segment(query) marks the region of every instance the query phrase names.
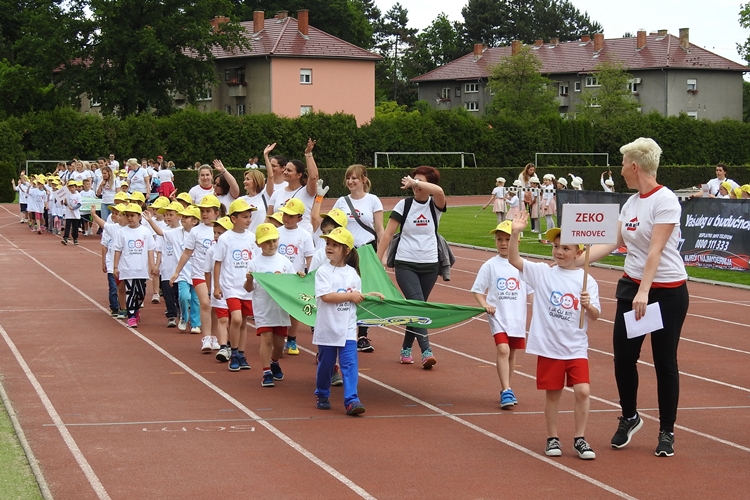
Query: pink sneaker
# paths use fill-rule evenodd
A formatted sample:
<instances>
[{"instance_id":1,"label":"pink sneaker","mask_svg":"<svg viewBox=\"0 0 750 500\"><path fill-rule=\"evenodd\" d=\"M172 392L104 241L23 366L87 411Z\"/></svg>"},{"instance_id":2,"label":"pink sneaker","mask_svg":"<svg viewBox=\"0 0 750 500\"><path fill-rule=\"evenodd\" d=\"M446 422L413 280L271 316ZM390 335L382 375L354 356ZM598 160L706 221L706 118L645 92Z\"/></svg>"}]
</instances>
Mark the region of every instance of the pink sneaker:
<instances>
[{"instance_id":1,"label":"pink sneaker","mask_svg":"<svg viewBox=\"0 0 750 500\"><path fill-rule=\"evenodd\" d=\"M400 355L400 363L403 364L413 364L414 362L412 355L412 351L411 347L406 349L402 349Z\"/></svg>"},{"instance_id":2,"label":"pink sneaker","mask_svg":"<svg viewBox=\"0 0 750 500\"><path fill-rule=\"evenodd\" d=\"M139 327L138 326L138 323L136 318L134 317L130 317L132 318L128 318L127 323L128 327L135 328Z\"/></svg>"}]
</instances>

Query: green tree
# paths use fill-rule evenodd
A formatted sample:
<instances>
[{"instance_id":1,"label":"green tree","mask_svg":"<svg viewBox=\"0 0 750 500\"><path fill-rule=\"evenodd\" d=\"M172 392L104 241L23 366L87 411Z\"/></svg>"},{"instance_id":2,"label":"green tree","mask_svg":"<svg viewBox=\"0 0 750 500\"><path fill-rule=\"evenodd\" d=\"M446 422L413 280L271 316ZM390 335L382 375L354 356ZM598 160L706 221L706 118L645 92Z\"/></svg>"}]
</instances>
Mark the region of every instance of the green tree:
<instances>
[{"instance_id":1,"label":"green tree","mask_svg":"<svg viewBox=\"0 0 750 500\"><path fill-rule=\"evenodd\" d=\"M412 105L416 100L417 93L416 86L408 82L408 69L404 68L405 54L414 43L417 30L408 27L408 10L399 3L395 3L385 14L376 29L377 38L375 46L384 59L376 65L376 93L379 101L384 100L392 100L402 104Z\"/></svg>"},{"instance_id":2,"label":"green tree","mask_svg":"<svg viewBox=\"0 0 750 500\"><path fill-rule=\"evenodd\" d=\"M195 102L204 89L215 82L215 64L212 50L218 47L231 50L236 47L250 48L242 28L239 24L226 23L213 30L210 22L214 17L230 11L231 6L227 0L198 0L188 3L177 0L90 0L91 22L90 40L79 68L83 74L81 90L100 103L104 114L115 113L121 116L154 110L165 115L173 110L172 91L185 94L188 102Z\"/></svg>"},{"instance_id":3,"label":"green tree","mask_svg":"<svg viewBox=\"0 0 750 500\"><path fill-rule=\"evenodd\" d=\"M406 54L404 61L410 77L418 76L450 62L470 52L471 48L463 36L463 25L458 22L451 22L444 13L440 13L431 24L417 35L412 47Z\"/></svg>"},{"instance_id":4,"label":"green tree","mask_svg":"<svg viewBox=\"0 0 750 500\"><path fill-rule=\"evenodd\" d=\"M743 122L750 122L750 82L746 81L743 81Z\"/></svg>"},{"instance_id":5,"label":"green tree","mask_svg":"<svg viewBox=\"0 0 750 500\"><path fill-rule=\"evenodd\" d=\"M623 69L622 65L610 62L598 64L593 75L597 78L599 86L595 89L586 89L581 96L582 103L577 112L579 118L591 120L617 118L638 114L638 103L627 86L633 77Z\"/></svg>"},{"instance_id":6,"label":"green tree","mask_svg":"<svg viewBox=\"0 0 750 500\"><path fill-rule=\"evenodd\" d=\"M552 88L550 80L541 74L542 63L529 47L525 46L521 48L518 54L506 57L499 63L493 67L489 79L488 85L494 97L488 109L487 114L497 114L505 116L532 117L556 116L559 108L556 98L556 91Z\"/></svg>"},{"instance_id":7,"label":"green tree","mask_svg":"<svg viewBox=\"0 0 750 500\"><path fill-rule=\"evenodd\" d=\"M750 2L743 4L741 4L741 8L739 14L739 22L741 26L746 29L750 29ZM750 36L743 44L737 43L736 45L738 53L750 64Z\"/></svg>"},{"instance_id":8,"label":"green tree","mask_svg":"<svg viewBox=\"0 0 750 500\"><path fill-rule=\"evenodd\" d=\"M568 0L470 0L462 10L468 39L491 46L506 45L513 40L519 40L529 44L538 38L547 40L556 36L561 41L577 40L583 35L601 32L602 28L599 23L591 20L586 12L582 13Z\"/></svg>"}]
</instances>

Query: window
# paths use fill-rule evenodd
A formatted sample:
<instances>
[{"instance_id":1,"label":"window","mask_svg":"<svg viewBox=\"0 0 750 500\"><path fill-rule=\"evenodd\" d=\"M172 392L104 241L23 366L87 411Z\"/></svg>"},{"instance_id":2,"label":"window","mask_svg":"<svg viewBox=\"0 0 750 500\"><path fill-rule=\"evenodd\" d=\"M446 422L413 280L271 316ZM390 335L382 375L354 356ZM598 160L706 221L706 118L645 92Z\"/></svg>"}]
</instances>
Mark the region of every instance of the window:
<instances>
[{"instance_id":1,"label":"window","mask_svg":"<svg viewBox=\"0 0 750 500\"><path fill-rule=\"evenodd\" d=\"M312 84L312 69L301 69L300 72L300 84Z\"/></svg>"},{"instance_id":2,"label":"window","mask_svg":"<svg viewBox=\"0 0 750 500\"><path fill-rule=\"evenodd\" d=\"M688 111L687 114L688 117L693 119L697 119L698 117L698 112L696 111Z\"/></svg>"},{"instance_id":3,"label":"window","mask_svg":"<svg viewBox=\"0 0 750 500\"><path fill-rule=\"evenodd\" d=\"M453 94L457 97L460 97L461 95L461 89L460 87L456 87L455 90L455 94Z\"/></svg>"},{"instance_id":4,"label":"window","mask_svg":"<svg viewBox=\"0 0 750 500\"><path fill-rule=\"evenodd\" d=\"M242 116L245 115L245 105L243 104L238 104L236 108L237 114L238 116Z\"/></svg>"},{"instance_id":5,"label":"window","mask_svg":"<svg viewBox=\"0 0 750 500\"><path fill-rule=\"evenodd\" d=\"M477 83L467 83L464 88L464 92L467 93L477 93L479 90L479 84Z\"/></svg>"},{"instance_id":6,"label":"window","mask_svg":"<svg viewBox=\"0 0 750 500\"><path fill-rule=\"evenodd\" d=\"M93 97L91 98L90 99L90 107L100 107L101 105L101 103L99 99Z\"/></svg>"},{"instance_id":7,"label":"window","mask_svg":"<svg viewBox=\"0 0 750 500\"><path fill-rule=\"evenodd\" d=\"M630 80L627 85L628 90L632 93L637 94L639 90L640 82L636 82L635 80Z\"/></svg>"},{"instance_id":8,"label":"window","mask_svg":"<svg viewBox=\"0 0 750 500\"><path fill-rule=\"evenodd\" d=\"M441 99L450 99L450 95L451 89L449 88L442 88L441 93Z\"/></svg>"},{"instance_id":9,"label":"window","mask_svg":"<svg viewBox=\"0 0 750 500\"><path fill-rule=\"evenodd\" d=\"M464 104L465 108L467 111L478 112L479 110L479 106L478 102L468 102Z\"/></svg>"},{"instance_id":10,"label":"window","mask_svg":"<svg viewBox=\"0 0 750 500\"><path fill-rule=\"evenodd\" d=\"M224 70L224 79L225 83L231 86L240 85L245 85L245 71L244 67L239 67L235 68L228 68Z\"/></svg>"},{"instance_id":11,"label":"window","mask_svg":"<svg viewBox=\"0 0 750 500\"><path fill-rule=\"evenodd\" d=\"M687 92L694 95L698 93L697 84L697 80L695 79L687 79Z\"/></svg>"},{"instance_id":12,"label":"window","mask_svg":"<svg viewBox=\"0 0 750 500\"><path fill-rule=\"evenodd\" d=\"M569 87L568 83L560 83L559 86L559 96L568 96L569 91Z\"/></svg>"},{"instance_id":13,"label":"window","mask_svg":"<svg viewBox=\"0 0 750 500\"><path fill-rule=\"evenodd\" d=\"M210 88L206 88L203 93L198 94L196 98L197 101L207 101L212 100L212 89Z\"/></svg>"},{"instance_id":14,"label":"window","mask_svg":"<svg viewBox=\"0 0 750 500\"><path fill-rule=\"evenodd\" d=\"M231 105L225 105L225 107L224 108L226 113L231 115L232 114L232 110Z\"/></svg>"},{"instance_id":15,"label":"window","mask_svg":"<svg viewBox=\"0 0 750 500\"><path fill-rule=\"evenodd\" d=\"M580 81L576 81L575 83L574 81L574 91L576 92L580 92L581 90L581 83Z\"/></svg>"},{"instance_id":16,"label":"window","mask_svg":"<svg viewBox=\"0 0 750 500\"><path fill-rule=\"evenodd\" d=\"M599 81L597 76L593 75L591 75L586 77L586 84L585 82L586 87L599 87L600 85Z\"/></svg>"},{"instance_id":17,"label":"window","mask_svg":"<svg viewBox=\"0 0 750 500\"><path fill-rule=\"evenodd\" d=\"M301 106L300 107L300 116L303 116L307 114L312 113L313 109L314 108L310 105L303 105Z\"/></svg>"},{"instance_id":18,"label":"window","mask_svg":"<svg viewBox=\"0 0 750 500\"><path fill-rule=\"evenodd\" d=\"M592 96L591 100L588 107L597 108L602 106L598 103L598 99L596 96Z\"/></svg>"}]
</instances>

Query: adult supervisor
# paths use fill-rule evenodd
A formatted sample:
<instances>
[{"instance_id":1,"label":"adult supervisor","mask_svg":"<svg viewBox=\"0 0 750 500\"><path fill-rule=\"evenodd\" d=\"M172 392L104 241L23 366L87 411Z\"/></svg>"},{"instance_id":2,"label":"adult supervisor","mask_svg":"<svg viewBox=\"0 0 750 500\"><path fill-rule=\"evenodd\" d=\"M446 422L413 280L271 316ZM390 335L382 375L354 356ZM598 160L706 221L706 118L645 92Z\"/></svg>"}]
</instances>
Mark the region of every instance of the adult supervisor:
<instances>
[{"instance_id":1,"label":"adult supervisor","mask_svg":"<svg viewBox=\"0 0 750 500\"><path fill-rule=\"evenodd\" d=\"M637 191L623 206L619 217L617 245L594 245L589 256L595 261L609 254L616 247L627 246L628 250L624 266L625 274L618 282L616 290L617 307L613 335L615 374L622 411L618 428L611 441L612 448L624 448L643 424L636 407L639 378L637 368L637 363L645 336L627 339L624 314L633 309L637 320L644 316L647 304L658 303L662 314L663 328L650 334L656 376L660 427L655 455L669 457L674 455L674 428L679 397L679 375L677 361L677 350L682 327L688 310L689 298L686 282L687 276L678 248L681 208L675 193L655 181L662 148L652 139L640 138L620 148L623 157L621 173L628 187Z\"/></svg>"}]
</instances>

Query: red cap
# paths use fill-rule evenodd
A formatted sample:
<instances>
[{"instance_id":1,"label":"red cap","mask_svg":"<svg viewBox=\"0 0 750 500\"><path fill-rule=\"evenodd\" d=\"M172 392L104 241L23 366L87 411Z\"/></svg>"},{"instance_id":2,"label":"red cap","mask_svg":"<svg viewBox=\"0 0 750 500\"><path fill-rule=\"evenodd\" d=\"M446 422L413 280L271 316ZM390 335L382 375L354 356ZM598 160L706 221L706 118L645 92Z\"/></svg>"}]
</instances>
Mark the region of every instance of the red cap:
<instances>
[{"instance_id":1,"label":"red cap","mask_svg":"<svg viewBox=\"0 0 750 500\"><path fill-rule=\"evenodd\" d=\"M163 156L160 155L156 157L159 159L163 159Z\"/></svg>"}]
</instances>

